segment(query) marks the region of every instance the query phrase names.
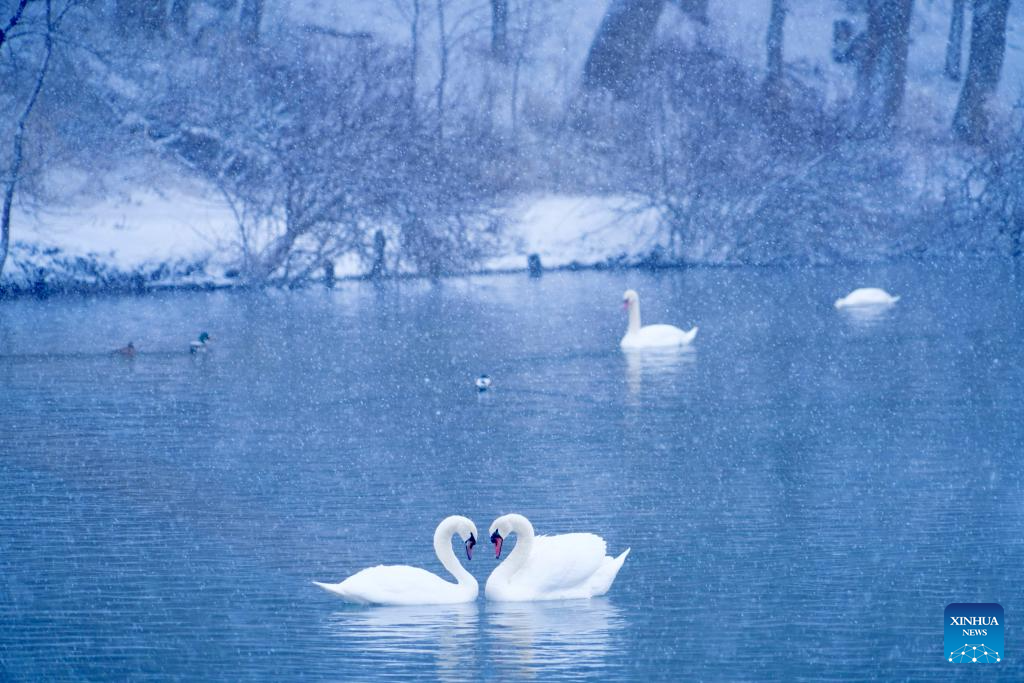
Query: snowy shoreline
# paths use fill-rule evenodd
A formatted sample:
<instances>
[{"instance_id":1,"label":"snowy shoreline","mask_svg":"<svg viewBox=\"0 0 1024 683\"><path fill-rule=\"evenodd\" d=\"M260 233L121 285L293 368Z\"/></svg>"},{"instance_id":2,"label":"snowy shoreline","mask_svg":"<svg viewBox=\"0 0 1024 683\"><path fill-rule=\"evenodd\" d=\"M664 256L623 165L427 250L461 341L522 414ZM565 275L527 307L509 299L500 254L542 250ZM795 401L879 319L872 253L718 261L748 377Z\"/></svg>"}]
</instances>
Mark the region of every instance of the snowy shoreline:
<instances>
[{"instance_id":1,"label":"snowy shoreline","mask_svg":"<svg viewBox=\"0 0 1024 683\"><path fill-rule=\"evenodd\" d=\"M745 246L709 228L686 236L674 249L659 211L643 199L623 195L547 194L521 195L495 210L504 228L474 266L444 273L450 277L527 272L530 256L537 256L544 271L641 268L834 265L889 261L905 257L924 259L990 253L999 247L992 235L952 231L939 217L907 217L895 212L874 224L848 225L841 232L822 229L811 250L790 226L750 225ZM65 207L16 212L11 251L0 280L0 297L70 293L139 293L168 290L202 290L254 287L240 276L237 225L234 214L220 195L196 181L168 175L161 190L124 178L121 191L110 191L100 199L83 198ZM367 280L372 265L350 253L333 260L333 281ZM402 266L390 246L385 251L385 274L393 278L420 277ZM282 284L290 288L325 281L325 273L316 270L307 280Z\"/></svg>"},{"instance_id":2,"label":"snowy shoreline","mask_svg":"<svg viewBox=\"0 0 1024 683\"><path fill-rule=\"evenodd\" d=\"M16 237L0 283L0 297L109 293L134 294L173 290L203 290L259 288L240 279L231 243L234 225L227 207L211 199L179 192L156 193L143 191L72 209L18 216ZM506 208L506 226L492 255L478 262L478 267L443 273L452 277L528 273L528 260L535 254L545 272L634 268L663 269L710 267L840 265L910 259L942 258L942 245L929 242L934 228L919 236L915 243L936 246L924 252L907 243L902 250L890 249L878 235L867 235L847 253L832 251L833 259L795 252L786 258L757 261L737 257L728 244L697 240L669 256L664 232L654 209L639 208L624 197L544 195L520 198ZM334 282L368 280L370 266L350 256L334 261ZM431 276L391 268L384 277L396 280ZM326 281L319 273L308 279L285 286L301 287ZM982 256L985 248L965 251Z\"/></svg>"},{"instance_id":3,"label":"snowy shoreline","mask_svg":"<svg viewBox=\"0 0 1024 683\"><path fill-rule=\"evenodd\" d=\"M0 284L0 296L37 295L64 292L94 293L98 292L141 293L154 290L244 288L254 286L239 279L234 218L225 203L191 185L161 192L141 190L119 194L91 204L17 216L15 239ZM504 212L506 227L491 254L470 268L445 274L455 276L527 272L530 255L538 256L545 271L653 265L652 256L660 250L658 229L653 213L631 211L624 220L624 207L633 208L623 197L545 195L512 201ZM334 260L334 281L366 280L371 266L350 255ZM386 271L390 278L421 277L393 266ZM314 276L306 282L288 283L293 286L325 281L322 276ZM681 267L690 263L674 262L657 265Z\"/></svg>"}]
</instances>

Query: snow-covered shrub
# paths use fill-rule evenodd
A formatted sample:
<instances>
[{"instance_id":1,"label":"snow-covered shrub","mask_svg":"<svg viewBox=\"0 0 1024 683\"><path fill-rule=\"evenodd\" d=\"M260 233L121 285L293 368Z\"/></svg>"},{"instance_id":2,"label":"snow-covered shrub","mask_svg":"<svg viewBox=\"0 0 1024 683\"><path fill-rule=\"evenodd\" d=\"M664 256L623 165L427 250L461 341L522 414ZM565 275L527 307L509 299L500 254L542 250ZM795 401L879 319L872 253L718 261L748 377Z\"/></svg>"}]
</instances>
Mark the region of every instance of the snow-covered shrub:
<instances>
[{"instance_id":1,"label":"snow-covered shrub","mask_svg":"<svg viewBox=\"0 0 1024 683\"><path fill-rule=\"evenodd\" d=\"M140 130L157 148L221 190L234 213L238 225L237 256L244 278L255 283L296 283L333 268L335 260L356 257L368 265L374 260L374 237L380 230L389 238L389 269L441 272L457 270L480 256L495 225L488 215L494 188L488 184L489 139L470 114L452 105L446 132L409 95L408 67L403 54L366 39L340 40L328 44L299 32L280 35L274 49L254 50L228 41L177 61L160 60L160 78L145 78L144 73L132 74L140 90L121 105L134 112Z\"/></svg>"},{"instance_id":2,"label":"snow-covered shrub","mask_svg":"<svg viewBox=\"0 0 1024 683\"><path fill-rule=\"evenodd\" d=\"M978 234L992 232L997 245L1015 257L1024 256L1024 102L1019 107L1014 134L997 146L979 150L963 174L949 185L946 199L948 215L958 228Z\"/></svg>"}]
</instances>

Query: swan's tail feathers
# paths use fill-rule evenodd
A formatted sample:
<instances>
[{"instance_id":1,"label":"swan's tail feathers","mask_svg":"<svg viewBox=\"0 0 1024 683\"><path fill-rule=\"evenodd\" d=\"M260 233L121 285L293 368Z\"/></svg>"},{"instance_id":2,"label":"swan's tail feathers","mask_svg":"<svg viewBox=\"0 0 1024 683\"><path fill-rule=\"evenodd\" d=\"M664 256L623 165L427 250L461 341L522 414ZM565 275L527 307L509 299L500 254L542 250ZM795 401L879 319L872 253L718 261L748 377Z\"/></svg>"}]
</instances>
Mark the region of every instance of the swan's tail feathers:
<instances>
[{"instance_id":1,"label":"swan's tail feathers","mask_svg":"<svg viewBox=\"0 0 1024 683\"><path fill-rule=\"evenodd\" d=\"M312 583L326 591L343 597L347 597L347 593L341 588L341 584L332 584L313 581Z\"/></svg>"},{"instance_id":2,"label":"swan's tail feathers","mask_svg":"<svg viewBox=\"0 0 1024 683\"><path fill-rule=\"evenodd\" d=\"M606 557L604 563L593 576L591 580L591 593L593 597L604 595L609 590L624 562L632 549L628 548L616 558Z\"/></svg>"},{"instance_id":3,"label":"swan's tail feathers","mask_svg":"<svg viewBox=\"0 0 1024 683\"><path fill-rule=\"evenodd\" d=\"M350 588L347 589L345 585L347 581L335 584L325 583L313 581L313 584L332 594L339 596L348 602L358 604L369 604L369 601L357 593L351 592Z\"/></svg>"},{"instance_id":4,"label":"swan's tail feathers","mask_svg":"<svg viewBox=\"0 0 1024 683\"><path fill-rule=\"evenodd\" d=\"M698 333L699 327L695 325L686 334L686 343L689 344L694 340ZM626 552L628 553L628 549Z\"/></svg>"},{"instance_id":5,"label":"swan's tail feathers","mask_svg":"<svg viewBox=\"0 0 1024 683\"><path fill-rule=\"evenodd\" d=\"M891 303L895 304L897 302L901 299L901 296L898 295L896 296L891 297Z\"/></svg>"}]
</instances>

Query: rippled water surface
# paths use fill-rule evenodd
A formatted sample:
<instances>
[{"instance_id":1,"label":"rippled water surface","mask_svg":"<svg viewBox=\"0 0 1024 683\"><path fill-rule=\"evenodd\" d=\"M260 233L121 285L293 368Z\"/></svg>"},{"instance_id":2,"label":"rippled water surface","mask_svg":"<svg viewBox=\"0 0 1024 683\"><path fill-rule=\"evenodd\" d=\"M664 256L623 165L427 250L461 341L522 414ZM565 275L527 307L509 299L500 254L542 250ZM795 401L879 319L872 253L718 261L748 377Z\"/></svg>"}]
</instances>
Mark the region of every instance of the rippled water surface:
<instances>
[{"instance_id":1,"label":"rippled water surface","mask_svg":"<svg viewBox=\"0 0 1024 683\"><path fill-rule=\"evenodd\" d=\"M1000 264L936 268L914 265L818 270L694 270L658 274L593 272L339 286L333 291L168 294L137 298L17 300L0 305L0 679L365 680L373 678L480 679L910 679L980 673L943 659L943 609L949 602L1000 602L1008 621L1005 660L984 668L984 679L1024 679L1024 476L1024 290L1018 275ZM539 533L594 531L606 537L611 552L633 551L608 596L588 602L504 605L484 602L452 607L353 607L313 587L378 563L407 563L442 572L430 546L433 528L448 513L468 514L483 531L498 514L514 510L530 517ZM645 321L701 326L692 352L624 355L616 346L625 324L619 300L627 285L640 290ZM831 301L858 285L880 285L904 297L892 310L869 317L836 312ZM204 328L216 338L212 352L193 358L184 350ZM478 552L467 566L482 582L495 565L492 553ZM471 380L484 371L494 378L494 391L478 396ZM105 352L130 340L141 350L133 360Z\"/></svg>"}]
</instances>

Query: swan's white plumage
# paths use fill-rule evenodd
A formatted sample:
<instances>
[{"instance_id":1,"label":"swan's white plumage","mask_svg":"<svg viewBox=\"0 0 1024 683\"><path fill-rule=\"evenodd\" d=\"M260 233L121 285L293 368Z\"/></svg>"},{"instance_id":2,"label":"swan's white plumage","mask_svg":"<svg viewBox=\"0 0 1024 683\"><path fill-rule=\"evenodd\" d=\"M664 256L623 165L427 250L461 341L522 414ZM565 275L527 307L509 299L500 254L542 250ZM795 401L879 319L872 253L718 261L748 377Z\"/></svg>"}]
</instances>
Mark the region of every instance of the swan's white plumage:
<instances>
[{"instance_id":1,"label":"swan's white plumage","mask_svg":"<svg viewBox=\"0 0 1024 683\"><path fill-rule=\"evenodd\" d=\"M626 334L621 341L621 348L626 349L632 349L679 346L689 345L697 335L698 327L693 327L688 332L674 326L663 324L656 324L641 327L637 332Z\"/></svg>"},{"instance_id":2,"label":"swan's white plumage","mask_svg":"<svg viewBox=\"0 0 1024 683\"><path fill-rule=\"evenodd\" d=\"M627 290L623 296L624 303L629 313L629 321L627 331L620 343L621 348L629 350L649 348L659 348L690 345L698 333L697 325L687 331L671 325L660 324L641 326L639 303L639 295L633 290Z\"/></svg>"},{"instance_id":3,"label":"swan's white plumage","mask_svg":"<svg viewBox=\"0 0 1024 683\"><path fill-rule=\"evenodd\" d=\"M533 549L525 565L517 572L516 580L528 581L540 591L546 592L580 585L596 573L604 560L606 551L606 542L601 538L591 533L573 533L553 536L535 536Z\"/></svg>"},{"instance_id":4,"label":"swan's white plumage","mask_svg":"<svg viewBox=\"0 0 1024 683\"><path fill-rule=\"evenodd\" d=\"M460 563L452 551L451 536L458 533L464 540L477 536L476 526L468 519L460 516L451 516L442 521L434 533L434 551L444 567L457 579L457 583L452 583L424 569L405 565L381 565L361 570L338 584L312 582L317 586L350 602L362 604L401 605L452 604L471 602L477 598L479 591L478 582Z\"/></svg>"},{"instance_id":5,"label":"swan's white plumage","mask_svg":"<svg viewBox=\"0 0 1024 683\"><path fill-rule=\"evenodd\" d=\"M526 518L519 515L506 515L495 521L491 528L518 535L517 545L502 564L492 572L485 586L485 595L489 600L504 601L532 601L589 598L606 594L629 552L628 548L615 559L606 555L606 542L599 536L589 533L577 533L549 536L534 536L532 526Z\"/></svg>"},{"instance_id":6,"label":"swan's white plumage","mask_svg":"<svg viewBox=\"0 0 1024 683\"><path fill-rule=\"evenodd\" d=\"M351 602L361 604L402 605L435 604L448 604L466 602L463 594L452 589L458 586L424 569L403 565L382 565L361 570L339 584L331 584L316 582L314 584ZM428 603L423 602L426 597L430 599Z\"/></svg>"},{"instance_id":7,"label":"swan's white plumage","mask_svg":"<svg viewBox=\"0 0 1024 683\"><path fill-rule=\"evenodd\" d=\"M849 293L847 296L836 300L834 306L838 309L850 307L875 306L887 306L892 305L899 301L900 297L891 295L883 289L877 288L858 288Z\"/></svg>"}]
</instances>

